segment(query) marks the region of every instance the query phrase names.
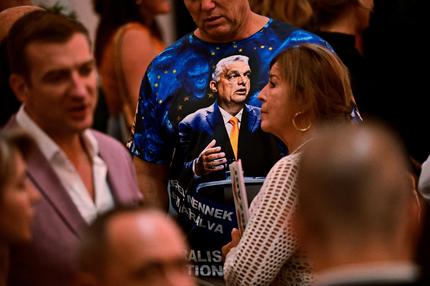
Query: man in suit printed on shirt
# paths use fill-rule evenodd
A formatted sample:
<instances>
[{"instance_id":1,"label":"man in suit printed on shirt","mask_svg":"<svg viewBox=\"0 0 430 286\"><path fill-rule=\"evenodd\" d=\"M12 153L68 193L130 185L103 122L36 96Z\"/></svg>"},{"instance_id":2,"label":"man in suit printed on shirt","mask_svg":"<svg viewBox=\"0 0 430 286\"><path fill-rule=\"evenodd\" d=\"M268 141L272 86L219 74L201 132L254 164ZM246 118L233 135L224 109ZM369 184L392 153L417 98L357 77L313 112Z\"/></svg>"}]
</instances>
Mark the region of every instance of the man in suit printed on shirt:
<instances>
[{"instance_id":1,"label":"man in suit printed on shirt","mask_svg":"<svg viewBox=\"0 0 430 286\"><path fill-rule=\"evenodd\" d=\"M277 144L273 137L263 132L260 127L260 108L246 103L251 87L249 58L242 55L234 55L222 59L217 63L210 82L210 91L217 95L216 100L212 105L199 109L185 117L178 125L179 131L180 150L183 160L183 167L188 170L188 176L194 176L197 182L206 182L226 179L226 172L228 168L228 164L237 159L241 159L245 175L250 177L261 175L262 168L269 170L279 157L281 153L273 154L252 151L266 149L271 144ZM234 149L230 141L234 127L230 119L233 117L237 118L239 132L237 148L237 154L234 154ZM266 160L269 155L273 160Z\"/></svg>"}]
</instances>

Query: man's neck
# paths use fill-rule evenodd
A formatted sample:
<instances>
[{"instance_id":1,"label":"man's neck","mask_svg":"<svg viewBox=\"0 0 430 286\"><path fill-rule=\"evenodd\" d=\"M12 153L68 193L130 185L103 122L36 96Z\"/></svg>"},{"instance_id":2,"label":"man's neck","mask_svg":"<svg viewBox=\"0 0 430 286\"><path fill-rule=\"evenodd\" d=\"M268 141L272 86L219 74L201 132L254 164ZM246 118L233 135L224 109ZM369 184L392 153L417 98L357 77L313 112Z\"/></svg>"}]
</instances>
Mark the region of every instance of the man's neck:
<instances>
[{"instance_id":1,"label":"man's neck","mask_svg":"<svg viewBox=\"0 0 430 286\"><path fill-rule=\"evenodd\" d=\"M213 43L225 43L242 40L248 38L256 33L264 27L264 25L270 20L267 17L251 12L245 19L242 24L238 28L237 30L232 33L227 35L223 35L222 37L214 37L203 32L201 29L197 28L194 33L196 37L202 40Z\"/></svg>"},{"instance_id":2,"label":"man's neck","mask_svg":"<svg viewBox=\"0 0 430 286\"><path fill-rule=\"evenodd\" d=\"M93 171L92 163L92 159L88 149L84 142L82 134L67 138L62 138L63 140L52 138L63 152L75 168L77 172L81 178L91 198L95 201L95 190L94 183L92 175Z\"/></svg>"},{"instance_id":3,"label":"man's neck","mask_svg":"<svg viewBox=\"0 0 430 286\"><path fill-rule=\"evenodd\" d=\"M238 31L234 37L231 41L236 41L245 39L253 35L263 28L264 26L269 20L270 19L266 17L252 12L246 17L246 19L239 28Z\"/></svg>"},{"instance_id":4,"label":"man's neck","mask_svg":"<svg viewBox=\"0 0 430 286\"><path fill-rule=\"evenodd\" d=\"M243 109L245 105L239 105L235 104L227 105L226 105L223 104L218 106L224 110L224 111L228 113L232 116L235 116Z\"/></svg>"},{"instance_id":5,"label":"man's neck","mask_svg":"<svg viewBox=\"0 0 430 286\"><path fill-rule=\"evenodd\" d=\"M76 131L61 129L44 124L44 122L38 119L38 117L32 114L33 113L24 106L24 111L32 122L37 125L37 127L43 131L51 140L55 142L62 151L66 154L68 158L72 158L69 156L74 154L75 155L80 153L83 149L82 139L82 135L84 131Z\"/></svg>"},{"instance_id":6,"label":"man's neck","mask_svg":"<svg viewBox=\"0 0 430 286\"><path fill-rule=\"evenodd\" d=\"M66 155L69 159L73 161L72 159L75 158L83 153L85 153L85 147L82 141L82 135L80 134L72 134L74 135L64 136L50 136L52 139Z\"/></svg>"}]
</instances>

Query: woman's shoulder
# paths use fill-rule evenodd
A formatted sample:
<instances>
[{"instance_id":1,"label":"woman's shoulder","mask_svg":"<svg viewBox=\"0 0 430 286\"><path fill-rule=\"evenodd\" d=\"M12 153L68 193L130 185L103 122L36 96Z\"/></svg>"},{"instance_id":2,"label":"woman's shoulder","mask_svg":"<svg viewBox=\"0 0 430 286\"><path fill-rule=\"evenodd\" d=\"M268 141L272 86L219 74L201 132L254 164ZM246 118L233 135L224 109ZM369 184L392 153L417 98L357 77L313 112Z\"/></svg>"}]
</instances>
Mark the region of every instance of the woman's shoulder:
<instances>
[{"instance_id":1,"label":"woman's shoulder","mask_svg":"<svg viewBox=\"0 0 430 286\"><path fill-rule=\"evenodd\" d=\"M151 30L149 28L142 24L137 22L132 22L122 25L117 31L117 33L122 33L124 39L133 39L137 38L141 41L141 38L149 39L153 37L155 37L151 34Z\"/></svg>"},{"instance_id":2,"label":"woman's shoulder","mask_svg":"<svg viewBox=\"0 0 430 286\"><path fill-rule=\"evenodd\" d=\"M143 33L150 34L150 29L146 26L141 23L137 22L130 22L121 26L120 29L121 29L125 32L138 32Z\"/></svg>"},{"instance_id":3,"label":"woman's shoulder","mask_svg":"<svg viewBox=\"0 0 430 286\"><path fill-rule=\"evenodd\" d=\"M300 153L294 153L283 157L272 167L271 172L274 171L284 170L287 169L296 168L300 159Z\"/></svg>"},{"instance_id":4,"label":"woman's shoulder","mask_svg":"<svg viewBox=\"0 0 430 286\"><path fill-rule=\"evenodd\" d=\"M266 187L271 185L286 184L290 185L293 184L297 174L299 161L300 157L300 153L293 153L282 158L273 166L267 176L265 181Z\"/></svg>"},{"instance_id":5,"label":"woman's shoulder","mask_svg":"<svg viewBox=\"0 0 430 286\"><path fill-rule=\"evenodd\" d=\"M137 49L141 51L145 51L144 47L152 49L150 50L155 50L155 55L162 51L166 47L162 41L152 34L150 29L146 26L140 23L136 22L132 22L124 25L120 28L122 31L122 45L133 49ZM142 45L142 43L146 43L146 45Z\"/></svg>"}]
</instances>

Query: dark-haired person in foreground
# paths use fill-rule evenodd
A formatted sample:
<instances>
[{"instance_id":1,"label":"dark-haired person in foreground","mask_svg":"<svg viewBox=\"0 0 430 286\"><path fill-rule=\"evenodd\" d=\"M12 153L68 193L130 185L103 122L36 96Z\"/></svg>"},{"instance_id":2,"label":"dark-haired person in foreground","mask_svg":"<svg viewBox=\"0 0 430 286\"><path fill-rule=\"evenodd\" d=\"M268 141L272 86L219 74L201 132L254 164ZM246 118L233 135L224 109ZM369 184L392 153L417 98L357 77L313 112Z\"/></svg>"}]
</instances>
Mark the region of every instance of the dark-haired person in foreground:
<instances>
[{"instance_id":1,"label":"dark-haired person in foreground","mask_svg":"<svg viewBox=\"0 0 430 286\"><path fill-rule=\"evenodd\" d=\"M97 218L85 234L79 249L79 277L77 286L135 286L139 285L164 286L191 286L195 285L192 277L188 272L186 255L187 245L183 234L173 220L159 210L135 208L120 208L107 213Z\"/></svg>"},{"instance_id":2,"label":"dark-haired person in foreground","mask_svg":"<svg viewBox=\"0 0 430 286\"><path fill-rule=\"evenodd\" d=\"M0 285L5 286L8 273L9 259L9 247L14 244L30 240L32 237L31 225L34 215L33 205L40 199L40 194L31 186L26 177L27 166L26 161L28 157L35 148L34 141L26 134L21 131L0 131Z\"/></svg>"}]
</instances>

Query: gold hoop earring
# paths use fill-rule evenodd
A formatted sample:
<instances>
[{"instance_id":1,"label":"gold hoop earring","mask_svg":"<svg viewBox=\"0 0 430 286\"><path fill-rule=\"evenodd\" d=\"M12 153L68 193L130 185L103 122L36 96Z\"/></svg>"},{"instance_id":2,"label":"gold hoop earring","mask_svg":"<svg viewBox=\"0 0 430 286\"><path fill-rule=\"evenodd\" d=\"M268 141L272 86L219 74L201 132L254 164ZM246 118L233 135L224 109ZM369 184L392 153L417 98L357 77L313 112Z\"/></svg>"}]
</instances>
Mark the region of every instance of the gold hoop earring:
<instances>
[{"instance_id":1,"label":"gold hoop earring","mask_svg":"<svg viewBox=\"0 0 430 286\"><path fill-rule=\"evenodd\" d=\"M312 122L309 122L308 126L307 126L303 128L299 128L296 123L295 121L297 117L303 113L304 112L297 112L294 116L292 120L292 123L295 129L299 131L304 132L308 131L311 127L312 126Z\"/></svg>"}]
</instances>

